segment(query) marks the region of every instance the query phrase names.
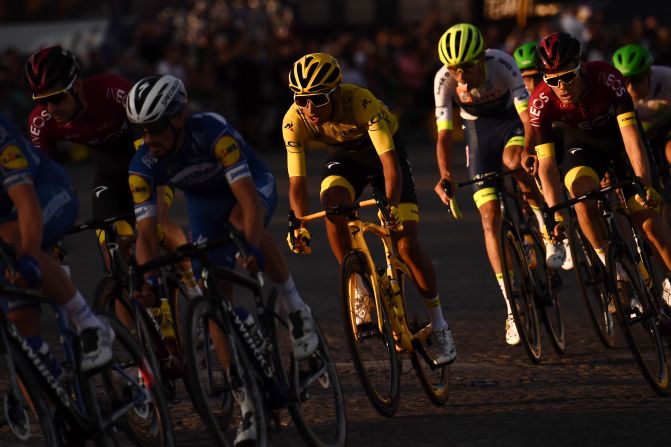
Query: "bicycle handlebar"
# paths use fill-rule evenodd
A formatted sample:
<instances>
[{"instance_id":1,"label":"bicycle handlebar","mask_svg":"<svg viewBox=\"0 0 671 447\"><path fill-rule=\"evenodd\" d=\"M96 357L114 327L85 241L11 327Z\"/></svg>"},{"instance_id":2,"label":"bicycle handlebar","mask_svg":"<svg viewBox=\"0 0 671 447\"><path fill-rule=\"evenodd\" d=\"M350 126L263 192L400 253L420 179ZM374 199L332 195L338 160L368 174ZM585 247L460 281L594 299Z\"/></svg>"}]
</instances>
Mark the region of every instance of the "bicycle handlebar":
<instances>
[{"instance_id":1,"label":"bicycle handlebar","mask_svg":"<svg viewBox=\"0 0 671 447\"><path fill-rule=\"evenodd\" d=\"M507 176L513 175L518 173L525 172L523 168L517 168L512 170L501 172L496 171L478 175L472 179L464 182L459 182L457 185L459 188L473 184L483 182L488 180L492 180L497 181Z\"/></svg>"},{"instance_id":2,"label":"bicycle handlebar","mask_svg":"<svg viewBox=\"0 0 671 447\"><path fill-rule=\"evenodd\" d=\"M110 217L103 219L89 219L80 224L76 224L67 231L64 235L70 235L91 229L98 230L110 230L116 221L125 221L134 219L135 215L132 213L125 213L120 215Z\"/></svg>"}]
</instances>

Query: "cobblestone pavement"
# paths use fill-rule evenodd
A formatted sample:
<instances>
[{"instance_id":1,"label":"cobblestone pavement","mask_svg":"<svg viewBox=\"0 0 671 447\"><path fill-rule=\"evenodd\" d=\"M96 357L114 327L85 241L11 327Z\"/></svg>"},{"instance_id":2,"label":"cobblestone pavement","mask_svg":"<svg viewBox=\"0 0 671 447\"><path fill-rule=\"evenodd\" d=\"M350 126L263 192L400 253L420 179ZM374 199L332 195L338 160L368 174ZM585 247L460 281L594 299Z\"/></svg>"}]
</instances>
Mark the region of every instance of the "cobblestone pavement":
<instances>
[{"instance_id":1,"label":"cobblestone pavement","mask_svg":"<svg viewBox=\"0 0 671 447\"><path fill-rule=\"evenodd\" d=\"M450 398L446 406L437 409L425 398L406 357L403 363L402 398L398 413L392 419L379 416L367 401L350 362L343 333L337 294L337 266L330 253L322 225L312 226L314 254L308 257L286 255L297 283L323 327L336 360L346 399L349 445L392 446L493 446L504 445L527 446L668 446L671 442L671 399L656 396L642 377L620 335L615 349L605 349L596 339L571 272L563 273L565 284L562 294L567 334L567 351L562 357L555 354L548 340L544 338L544 355L541 365L532 365L521 347L510 348L504 341L504 309L497 286L485 257L479 221L467 191L460 192L461 204L466 216L463 222L448 221L444 210L431 193L435 179L432 148L425 144L410 152L422 210L421 238L437 269L443 306L453 331L459 354L457 360L451 367ZM182 394L182 401L170 408L178 446L194 447L213 445L186 395ZM98 272L93 236L71 237L69 260L77 284L90 297ZM283 245L287 202L283 154L264 155L277 174L280 203L270 229ZM286 427L271 437L275 446L301 445L300 437L285 413ZM70 168L81 192L87 190L90 179L85 167ZM0 428L0 446L20 446L4 428ZM309 154L309 172L318 176L321 154ZM313 209L317 208L318 177L310 177ZM180 223L186 225L184 208L178 196L175 213ZM84 215L90 209L86 193L81 195Z\"/></svg>"}]
</instances>

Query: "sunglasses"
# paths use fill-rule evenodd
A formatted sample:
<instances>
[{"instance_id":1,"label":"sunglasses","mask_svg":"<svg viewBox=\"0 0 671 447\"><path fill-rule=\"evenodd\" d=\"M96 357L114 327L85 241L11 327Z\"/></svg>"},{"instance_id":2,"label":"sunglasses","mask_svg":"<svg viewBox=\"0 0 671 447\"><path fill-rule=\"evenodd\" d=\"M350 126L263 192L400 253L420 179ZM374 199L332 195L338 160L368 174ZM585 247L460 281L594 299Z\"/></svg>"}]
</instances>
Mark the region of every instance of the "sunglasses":
<instances>
[{"instance_id":1,"label":"sunglasses","mask_svg":"<svg viewBox=\"0 0 671 447\"><path fill-rule=\"evenodd\" d=\"M76 77L74 77L67 86L60 90L40 95L33 94L32 97L34 101L38 104L45 106L49 104L59 104L67 97L69 92L74 84Z\"/></svg>"},{"instance_id":2,"label":"sunglasses","mask_svg":"<svg viewBox=\"0 0 671 447\"><path fill-rule=\"evenodd\" d=\"M294 100L295 104L303 108L308 106L308 101L312 103L314 107L322 107L328 104L330 100L330 96L335 90L335 88L326 93L315 94L307 95L300 95L294 94Z\"/></svg>"},{"instance_id":3,"label":"sunglasses","mask_svg":"<svg viewBox=\"0 0 671 447\"><path fill-rule=\"evenodd\" d=\"M465 72L471 71L477 67L479 63L479 61L475 60L477 61L468 62L460 65L447 67L449 73L452 74L456 74L460 72L460 70L463 74Z\"/></svg>"},{"instance_id":4,"label":"sunglasses","mask_svg":"<svg viewBox=\"0 0 671 447\"><path fill-rule=\"evenodd\" d=\"M546 74L543 75L543 79L548 86L554 87L558 87L560 81L565 85L571 84L577 78L580 68L579 64L575 69L566 72L559 75L550 77Z\"/></svg>"},{"instance_id":5,"label":"sunglasses","mask_svg":"<svg viewBox=\"0 0 671 447\"><path fill-rule=\"evenodd\" d=\"M168 119L164 119L159 121L143 124L136 124L135 126L138 132L138 133L142 134L146 133L152 135L157 135L163 133L168 127L170 123Z\"/></svg>"}]
</instances>

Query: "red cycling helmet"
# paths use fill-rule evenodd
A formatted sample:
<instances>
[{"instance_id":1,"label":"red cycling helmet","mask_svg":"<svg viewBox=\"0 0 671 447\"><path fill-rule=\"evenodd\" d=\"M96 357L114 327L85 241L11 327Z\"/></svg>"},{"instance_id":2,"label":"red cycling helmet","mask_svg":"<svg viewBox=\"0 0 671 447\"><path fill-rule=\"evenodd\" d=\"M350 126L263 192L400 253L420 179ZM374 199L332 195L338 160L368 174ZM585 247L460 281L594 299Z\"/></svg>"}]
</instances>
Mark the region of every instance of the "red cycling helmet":
<instances>
[{"instance_id":1,"label":"red cycling helmet","mask_svg":"<svg viewBox=\"0 0 671 447\"><path fill-rule=\"evenodd\" d=\"M555 32L544 37L539 41L536 50L536 65L543 73L554 73L568 70L575 67L580 63L581 57L581 45L577 38L571 34L564 32Z\"/></svg>"},{"instance_id":2,"label":"red cycling helmet","mask_svg":"<svg viewBox=\"0 0 671 447\"><path fill-rule=\"evenodd\" d=\"M39 94L70 86L79 74L80 68L75 56L71 51L60 46L53 46L38 50L30 56L25 65L25 77L28 87L35 93Z\"/></svg>"}]
</instances>

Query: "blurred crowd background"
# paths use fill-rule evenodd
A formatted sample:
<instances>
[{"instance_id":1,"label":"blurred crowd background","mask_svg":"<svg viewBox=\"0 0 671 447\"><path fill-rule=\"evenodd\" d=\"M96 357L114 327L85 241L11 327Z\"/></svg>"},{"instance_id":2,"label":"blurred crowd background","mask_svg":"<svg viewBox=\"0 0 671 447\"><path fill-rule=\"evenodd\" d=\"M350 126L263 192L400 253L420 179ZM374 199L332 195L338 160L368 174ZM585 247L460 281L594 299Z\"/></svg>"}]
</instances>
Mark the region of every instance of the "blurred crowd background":
<instances>
[{"instance_id":1,"label":"blurred crowd background","mask_svg":"<svg viewBox=\"0 0 671 447\"><path fill-rule=\"evenodd\" d=\"M434 133L432 84L434 75L440 65L436 50L439 37L451 24L469 20L481 27L488 47L511 52L520 44L558 30L570 31L582 40L588 60L609 60L614 50L627 43L643 43L652 50L657 64L671 65L671 33L668 6L660 6L662 15L654 12L631 14L620 7L626 2L594 1L551 3L543 16L531 15L521 22L514 15L493 20L485 14L485 1L453 0L449 18L441 13L440 2L415 1L425 9L415 20L403 20L400 0L373 0L376 11L372 23L357 23L344 17L348 12L338 10L338 4L352 3L330 1L330 12L338 11L333 20L313 20L309 11L318 11L298 0L219 0L143 1L140 8L129 0L109 1L91 13L79 0L27 0L0 7L0 26L30 17L38 24L104 14L104 32L95 43L87 42L84 34L70 41L81 63L84 77L107 71L115 72L134 81L146 75L168 72L185 80L193 110L213 110L224 115L261 151L282 149L280 126L282 117L292 100L287 84L287 75L293 61L307 52L323 51L335 55L342 65L345 80L368 87L400 116L403 128L429 135ZM33 104L23 82L23 64L32 49L20 48L0 42L0 111L22 127ZM386 7L397 8L390 13Z\"/></svg>"}]
</instances>

